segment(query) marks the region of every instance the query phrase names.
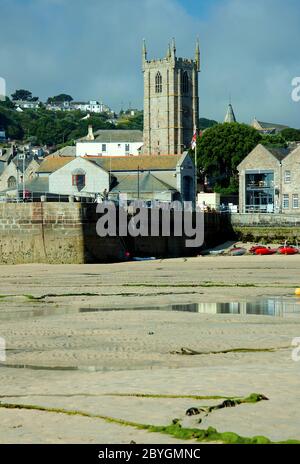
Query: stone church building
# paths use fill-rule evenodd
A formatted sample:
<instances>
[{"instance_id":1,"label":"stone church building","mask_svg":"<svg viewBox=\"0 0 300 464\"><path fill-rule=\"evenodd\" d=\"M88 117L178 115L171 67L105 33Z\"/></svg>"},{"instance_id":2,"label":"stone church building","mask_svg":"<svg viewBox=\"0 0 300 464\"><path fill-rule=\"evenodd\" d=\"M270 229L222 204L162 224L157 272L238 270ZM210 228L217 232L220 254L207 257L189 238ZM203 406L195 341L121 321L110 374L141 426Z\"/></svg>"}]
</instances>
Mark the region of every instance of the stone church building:
<instances>
[{"instance_id":1,"label":"stone church building","mask_svg":"<svg viewBox=\"0 0 300 464\"><path fill-rule=\"evenodd\" d=\"M197 40L194 60L177 57L174 38L172 44L168 46L167 54L164 59L148 60L146 46L144 41L143 49L144 99L144 136L143 155L180 154L190 147L194 131L198 124L199 107L198 86L198 74L200 70L200 48Z\"/></svg>"}]
</instances>

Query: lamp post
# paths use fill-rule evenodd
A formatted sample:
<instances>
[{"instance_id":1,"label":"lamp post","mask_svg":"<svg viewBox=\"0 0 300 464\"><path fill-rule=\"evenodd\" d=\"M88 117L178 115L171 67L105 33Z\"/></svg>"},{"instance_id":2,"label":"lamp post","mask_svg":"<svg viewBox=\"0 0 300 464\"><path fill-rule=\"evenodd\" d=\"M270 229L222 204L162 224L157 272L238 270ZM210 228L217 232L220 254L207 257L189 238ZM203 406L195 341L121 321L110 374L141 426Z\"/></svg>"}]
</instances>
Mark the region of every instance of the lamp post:
<instances>
[{"instance_id":1,"label":"lamp post","mask_svg":"<svg viewBox=\"0 0 300 464\"><path fill-rule=\"evenodd\" d=\"M22 172L23 173L22 178L22 195L23 201L24 203L25 195L25 157L26 159L25 151L22 151L24 152L20 155L18 155L18 162L19 160L19 159L23 161L23 165ZM19 196L19 188L18 190L18 198Z\"/></svg>"},{"instance_id":2,"label":"lamp post","mask_svg":"<svg viewBox=\"0 0 300 464\"><path fill-rule=\"evenodd\" d=\"M18 204L19 201L19 153L17 150L17 195L16 200Z\"/></svg>"}]
</instances>

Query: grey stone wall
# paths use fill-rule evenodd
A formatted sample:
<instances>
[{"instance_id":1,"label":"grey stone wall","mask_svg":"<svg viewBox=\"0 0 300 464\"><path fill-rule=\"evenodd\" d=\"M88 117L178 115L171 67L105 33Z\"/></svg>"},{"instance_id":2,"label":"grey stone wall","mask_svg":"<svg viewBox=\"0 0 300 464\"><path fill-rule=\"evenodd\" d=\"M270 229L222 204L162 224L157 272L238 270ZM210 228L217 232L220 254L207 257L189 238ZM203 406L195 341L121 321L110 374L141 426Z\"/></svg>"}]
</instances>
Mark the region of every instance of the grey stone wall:
<instances>
[{"instance_id":1,"label":"grey stone wall","mask_svg":"<svg viewBox=\"0 0 300 464\"><path fill-rule=\"evenodd\" d=\"M140 237L136 239L113 237L99 237L96 232L96 223L99 217L96 213L96 205L92 204L48 202L50 203L22 203L18 204L6 203L0 203L0 264L43 263L61 264L95 262L117 261L124 257L124 253L127 249L137 256L152 256L163 257L193 255L198 253L197 249L185 249L185 237ZM228 238L228 223L226 215L210 213L205 216L205 241L207 245L215 244Z\"/></svg>"},{"instance_id":2,"label":"grey stone wall","mask_svg":"<svg viewBox=\"0 0 300 464\"><path fill-rule=\"evenodd\" d=\"M230 218L232 230L238 239L245 241L262 242L270 242L282 243L286 240L290 240L294 242L300 242L300 214L269 214L249 213L247 214L231 214Z\"/></svg>"}]
</instances>

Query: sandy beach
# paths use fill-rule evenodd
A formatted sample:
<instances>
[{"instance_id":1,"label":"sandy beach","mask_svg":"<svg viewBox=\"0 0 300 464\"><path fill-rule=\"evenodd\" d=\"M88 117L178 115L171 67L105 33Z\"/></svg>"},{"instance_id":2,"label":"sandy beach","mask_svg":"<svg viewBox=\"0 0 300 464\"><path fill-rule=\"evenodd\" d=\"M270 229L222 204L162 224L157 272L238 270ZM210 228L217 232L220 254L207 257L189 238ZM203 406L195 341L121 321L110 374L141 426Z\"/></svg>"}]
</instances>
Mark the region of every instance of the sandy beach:
<instances>
[{"instance_id":1,"label":"sandy beach","mask_svg":"<svg viewBox=\"0 0 300 464\"><path fill-rule=\"evenodd\" d=\"M292 361L292 340L300 335L300 301L294 297L295 288L300 287L300 256L224 256L92 265L25 265L0 267L0 336L6 341L6 360L0 364L0 443L131 443L182 443L182 439L133 427L128 423L166 425L179 418L183 427L206 429L211 426L221 432L230 431L246 437L262 435L273 441L300 440L299 385L300 362ZM240 303L267 300L292 303L294 311L272 315L216 313L217 303ZM207 415L186 416L185 411L192 407L217 405L228 397L246 398L252 393L264 394L270 400L217 410ZM75 415L68 415L67 411L77 411ZM198 400L192 396L207 397ZM122 426L117 420L126 421ZM30 405L36 409L26 409Z\"/></svg>"}]
</instances>

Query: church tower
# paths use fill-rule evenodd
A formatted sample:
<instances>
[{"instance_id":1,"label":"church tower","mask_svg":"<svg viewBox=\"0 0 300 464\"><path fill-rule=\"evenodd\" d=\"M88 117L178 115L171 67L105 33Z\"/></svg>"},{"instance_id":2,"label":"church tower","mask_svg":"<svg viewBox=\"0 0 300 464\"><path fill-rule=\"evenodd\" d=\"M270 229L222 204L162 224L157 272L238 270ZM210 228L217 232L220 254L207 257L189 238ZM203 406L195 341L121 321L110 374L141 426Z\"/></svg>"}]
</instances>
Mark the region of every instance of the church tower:
<instances>
[{"instance_id":1,"label":"church tower","mask_svg":"<svg viewBox=\"0 0 300 464\"><path fill-rule=\"evenodd\" d=\"M143 154L148 155L181 154L184 150L189 148L193 137L194 129L198 127L199 111L198 84L198 74L200 70L200 49L199 42L196 43L195 58L191 59L177 58L176 53L175 39L168 45L166 58L157 60L148 60L146 45L144 40L142 53L144 82L144 139Z\"/></svg>"}]
</instances>

